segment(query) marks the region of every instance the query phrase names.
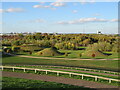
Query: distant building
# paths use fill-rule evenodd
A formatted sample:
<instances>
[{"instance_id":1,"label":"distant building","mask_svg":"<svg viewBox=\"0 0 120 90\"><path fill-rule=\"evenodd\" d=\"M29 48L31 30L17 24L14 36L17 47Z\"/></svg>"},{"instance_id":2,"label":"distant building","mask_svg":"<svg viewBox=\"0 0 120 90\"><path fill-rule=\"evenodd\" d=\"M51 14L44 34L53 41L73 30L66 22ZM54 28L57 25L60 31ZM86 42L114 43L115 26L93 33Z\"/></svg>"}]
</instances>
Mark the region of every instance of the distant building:
<instances>
[{"instance_id":1,"label":"distant building","mask_svg":"<svg viewBox=\"0 0 120 90\"><path fill-rule=\"evenodd\" d=\"M97 31L97 34L102 34L101 31Z\"/></svg>"}]
</instances>

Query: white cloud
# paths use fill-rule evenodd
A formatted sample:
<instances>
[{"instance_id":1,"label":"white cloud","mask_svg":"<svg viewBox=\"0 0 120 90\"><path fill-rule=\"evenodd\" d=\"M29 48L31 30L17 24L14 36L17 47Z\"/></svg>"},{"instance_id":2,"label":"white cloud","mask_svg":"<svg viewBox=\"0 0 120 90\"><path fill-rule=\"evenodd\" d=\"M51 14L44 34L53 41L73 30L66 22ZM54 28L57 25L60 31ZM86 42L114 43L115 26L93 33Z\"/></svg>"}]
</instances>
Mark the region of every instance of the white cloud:
<instances>
[{"instance_id":1,"label":"white cloud","mask_svg":"<svg viewBox=\"0 0 120 90\"><path fill-rule=\"evenodd\" d=\"M93 18L81 18L76 20L68 21L59 21L58 24L78 24L82 23L95 22L108 22L108 20L104 19L99 19L95 17Z\"/></svg>"},{"instance_id":2,"label":"white cloud","mask_svg":"<svg viewBox=\"0 0 120 90\"><path fill-rule=\"evenodd\" d=\"M44 4L43 6L44 2L40 2L40 4L32 6L34 7L32 8L50 8L48 9L56 10L55 6L56 7L60 7L65 6L65 3L61 1L65 1L63 0L58 0L55 2L53 2L48 5L45 6ZM41 6L41 4L42 4L42 5Z\"/></svg>"},{"instance_id":3,"label":"white cloud","mask_svg":"<svg viewBox=\"0 0 120 90\"><path fill-rule=\"evenodd\" d=\"M49 5L51 5L56 7L60 7L65 6L65 3L61 2L54 2Z\"/></svg>"},{"instance_id":4,"label":"white cloud","mask_svg":"<svg viewBox=\"0 0 120 90\"><path fill-rule=\"evenodd\" d=\"M90 0L90 3L95 3L97 1L93 0Z\"/></svg>"},{"instance_id":5,"label":"white cloud","mask_svg":"<svg viewBox=\"0 0 120 90\"><path fill-rule=\"evenodd\" d=\"M40 5L34 5L33 8L50 8L50 6L46 6Z\"/></svg>"},{"instance_id":6,"label":"white cloud","mask_svg":"<svg viewBox=\"0 0 120 90\"><path fill-rule=\"evenodd\" d=\"M116 19L113 19L109 20L105 19L101 19L94 17L92 18L81 18L76 20L66 21L60 21L56 23L61 24L78 24L92 22L118 22L120 20Z\"/></svg>"},{"instance_id":7,"label":"white cloud","mask_svg":"<svg viewBox=\"0 0 120 90\"><path fill-rule=\"evenodd\" d=\"M93 18L86 18L80 19L80 22L105 22L109 20L104 19L99 19L95 17Z\"/></svg>"},{"instance_id":8,"label":"white cloud","mask_svg":"<svg viewBox=\"0 0 120 90\"><path fill-rule=\"evenodd\" d=\"M6 12L2 9L0 9L0 13Z\"/></svg>"},{"instance_id":9,"label":"white cloud","mask_svg":"<svg viewBox=\"0 0 120 90\"><path fill-rule=\"evenodd\" d=\"M56 23L61 24L68 24L68 22L63 21L59 21Z\"/></svg>"},{"instance_id":10,"label":"white cloud","mask_svg":"<svg viewBox=\"0 0 120 90\"><path fill-rule=\"evenodd\" d=\"M91 3L91 4L96 2L96 0L80 0L81 5L82 4Z\"/></svg>"},{"instance_id":11,"label":"white cloud","mask_svg":"<svg viewBox=\"0 0 120 90\"><path fill-rule=\"evenodd\" d=\"M44 6L45 5L34 5L33 8L48 8L52 10L56 10L56 8L54 8L48 5Z\"/></svg>"},{"instance_id":12,"label":"white cloud","mask_svg":"<svg viewBox=\"0 0 120 90\"><path fill-rule=\"evenodd\" d=\"M118 22L118 19L112 19L109 21L114 22Z\"/></svg>"},{"instance_id":13,"label":"white cloud","mask_svg":"<svg viewBox=\"0 0 120 90\"><path fill-rule=\"evenodd\" d=\"M79 12L76 10L71 11L74 13L75 13Z\"/></svg>"},{"instance_id":14,"label":"white cloud","mask_svg":"<svg viewBox=\"0 0 120 90\"><path fill-rule=\"evenodd\" d=\"M21 8L9 8L7 9L3 10L5 9L0 9L0 13L7 12L9 13L14 12L24 12L25 10Z\"/></svg>"},{"instance_id":15,"label":"white cloud","mask_svg":"<svg viewBox=\"0 0 120 90\"><path fill-rule=\"evenodd\" d=\"M40 5L34 5L33 8L40 8L42 6Z\"/></svg>"},{"instance_id":16,"label":"white cloud","mask_svg":"<svg viewBox=\"0 0 120 90\"><path fill-rule=\"evenodd\" d=\"M87 3L86 0L81 0L80 3L82 4L86 4Z\"/></svg>"}]
</instances>

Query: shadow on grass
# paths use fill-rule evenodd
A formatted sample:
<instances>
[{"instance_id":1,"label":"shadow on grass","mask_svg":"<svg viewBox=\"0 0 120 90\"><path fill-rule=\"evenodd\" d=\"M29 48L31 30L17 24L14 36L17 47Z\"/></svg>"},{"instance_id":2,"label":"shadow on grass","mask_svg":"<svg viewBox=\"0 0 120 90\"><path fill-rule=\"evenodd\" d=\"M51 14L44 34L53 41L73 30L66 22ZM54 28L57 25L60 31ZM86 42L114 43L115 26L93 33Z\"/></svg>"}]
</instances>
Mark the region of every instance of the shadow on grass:
<instances>
[{"instance_id":1,"label":"shadow on grass","mask_svg":"<svg viewBox=\"0 0 120 90\"><path fill-rule=\"evenodd\" d=\"M27 54L15 54L18 55L29 55Z\"/></svg>"},{"instance_id":2,"label":"shadow on grass","mask_svg":"<svg viewBox=\"0 0 120 90\"><path fill-rule=\"evenodd\" d=\"M103 53L104 55L108 55L109 56L113 54L108 53Z\"/></svg>"}]
</instances>

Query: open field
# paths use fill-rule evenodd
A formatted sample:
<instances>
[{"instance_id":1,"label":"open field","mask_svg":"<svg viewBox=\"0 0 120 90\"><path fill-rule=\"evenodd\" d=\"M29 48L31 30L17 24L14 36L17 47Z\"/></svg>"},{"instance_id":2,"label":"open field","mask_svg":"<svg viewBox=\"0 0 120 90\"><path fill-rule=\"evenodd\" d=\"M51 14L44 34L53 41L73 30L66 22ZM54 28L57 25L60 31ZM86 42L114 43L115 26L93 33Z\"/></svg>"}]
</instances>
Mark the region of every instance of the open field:
<instances>
[{"instance_id":1,"label":"open field","mask_svg":"<svg viewBox=\"0 0 120 90\"><path fill-rule=\"evenodd\" d=\"M120 61L116 60L111 60L109 61L110 60L99 61L95 60L91 61L93 60L87 61L89 60L85 61L84 59L79 61L75 60L61 60L57 59L59 60L53 59L54 60L44 59L33 58L35 59L31 58L26 58L14 56L15 57L7 57L2 59L2 64L5 65L16 65L14 64L18 65L16 64L21 65L52 65L65 66L69 66L80 67L89 68L100 69L114 71L118 71L119 67L118 69L118 62Z\"/></svg>"},{"instance_id":2,"label":"open field","mask_svg":"<svg viewBox=\"0 0 120 90\"><path fill-rule=\"evenodd\" d=\"M3 22L0 22L0 26L3 26L3 30L0 33L1 46L0 47L0 56L1 60L0 64L0 70L1 74L0 79L3 84L3 90L11 88L14 89L20 88L20 90L25 89L36 89L41 90L47 88L74 88L80 90L89 89L93 89L101 90L101 88L106 90L110 88L114 90L119 89L118 86L120 86L120 64L119 66L120 60L120 35L118 31L118 24L119 20L117 16L118 16L118 2L97 2L97 0L84 0L79 0L79 2L73 0L72 2L66 2L66 0L53 0L49 2L45 1L47 0L41 1L27 0L31 2L12 2L4 2L6 0L3 0L3 7L0 8L0 12L3 17ZM108 1L116 1L114 0L105 0ZM2 83L0 85L2 88Z\"/></svg>"},{"instance_id":3,"label":"open field","mask_svg":"<svg viewBox=\"0 0 120 90\"><path fill-rule=\"evenodd\" d=\"M55 57L60 58L75 58L88 59L93 59L93 57L83 56L81 56L80 58L79 53L82 53L86 51L84 50L58 50L59 52L64 53L68 53L68 56L63 55L57 56L44 56L47 57L53 57L57 58ZM95 57L95 59L109 59L120 58L120 55L119 57L118 53L110 52L103 52L107 54L113 54L109 56L100 57L99 55L99 57ZM37 52L34 51L32 55L31 55L27 52L19 52L16 54L21 55L27 55L28 56L29 55L30 56L44 57L42 56L34 54Z\"/></svg>"}]
</instances>

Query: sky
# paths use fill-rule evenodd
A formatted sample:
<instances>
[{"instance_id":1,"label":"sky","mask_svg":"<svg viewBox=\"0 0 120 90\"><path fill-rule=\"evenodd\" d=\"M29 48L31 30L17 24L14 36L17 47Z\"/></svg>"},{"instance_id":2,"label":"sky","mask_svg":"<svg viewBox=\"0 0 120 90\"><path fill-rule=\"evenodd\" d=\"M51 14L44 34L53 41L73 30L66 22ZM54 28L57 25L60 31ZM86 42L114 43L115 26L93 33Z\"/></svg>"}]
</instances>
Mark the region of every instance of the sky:
<instances>
[{"instance_id":1,"label":"sky","mask_svg":"<svg viewBox=\"0 0 120 90\"><path fill-rule=\"evenodd\" d=\"M102 32L103 33L115 34L118 33L118 3L116 2L72 2L4 2L3 1L2 6L0 9L0 15L2 15L2 19L0 23L2 27L2 31L3 33L16 32L39 32L46 33L44 32L51 33L96 33L98 30Z\"/></svg>"}]
</instances>

